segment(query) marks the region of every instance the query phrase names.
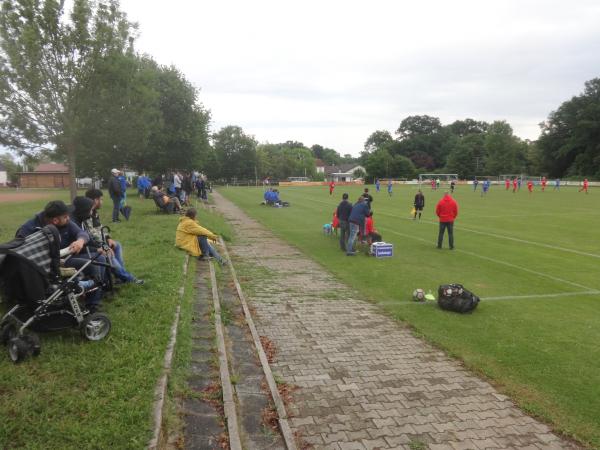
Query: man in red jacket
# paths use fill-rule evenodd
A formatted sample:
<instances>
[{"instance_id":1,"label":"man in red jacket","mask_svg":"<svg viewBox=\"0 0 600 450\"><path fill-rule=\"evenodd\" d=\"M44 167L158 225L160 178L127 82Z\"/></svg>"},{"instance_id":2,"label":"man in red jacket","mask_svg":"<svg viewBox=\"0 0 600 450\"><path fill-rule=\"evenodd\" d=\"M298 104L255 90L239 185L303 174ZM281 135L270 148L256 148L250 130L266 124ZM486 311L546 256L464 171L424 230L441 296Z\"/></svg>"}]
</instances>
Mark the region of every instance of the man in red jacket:
<instances>
[{"instance_id":1,"label":"man in red jacket","mask_svg":"<svg viewBox=\"0 0 600 450\"><path fill-rule=\"evenodd\" d=\"M458 205L455 200L451 197L449 193L446 193L436 206L436 214L439 218L439 230L437 248L441 250L445 230L448 230L449 245L450 249L454 249L453 224L458 214Z\"/></svg>"}]
</instances>

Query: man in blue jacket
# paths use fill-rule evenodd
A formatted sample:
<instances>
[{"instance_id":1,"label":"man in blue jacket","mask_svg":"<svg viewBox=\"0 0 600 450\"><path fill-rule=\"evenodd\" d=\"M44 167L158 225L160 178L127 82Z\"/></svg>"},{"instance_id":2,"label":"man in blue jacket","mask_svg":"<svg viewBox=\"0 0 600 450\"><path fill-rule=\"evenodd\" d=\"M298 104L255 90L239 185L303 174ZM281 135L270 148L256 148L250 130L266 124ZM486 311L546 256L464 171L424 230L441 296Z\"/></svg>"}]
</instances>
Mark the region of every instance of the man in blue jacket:
<instances>
[{"instance_id":1,"label":"man in blue jacket","mask_svg":"<svg viewBox=\"0 0 600 450\"><path fill-rule=\"evenodd\" d=\"M367 201L362 195L353 206L348 220L349 224L349 236L346 248L346 256L354 256L356 253L353 248L354 242L358 233L362 230L364 235L365 220L370 211L370 209Z\"/></svg>"},{"instance_id":2,"label":"man in blue jacket","mask_svg":"<svg viewBox=\"0 0 600 450\"><path fill-rule=\"evenodd\" d=\"M46 206L43 211L39 213L20 227L16 234L16 237L24 238L32 234L47 225L52 224L57 228L61 239L60 245L60 249L69 248L73 256L66 261L65 267L81 268L90 259L85 255L80 253L89 240L89 235L74 223L70 221L68 208L63 201L58 200L49 202ZM101 289L97 289L86 298L86 306L91 312L95 311L101 302L102 294ZM100 283L104 278L104 268L91 263L83 272ZM106 263L104 257L100 256L98 262Z\"/></svg>"}]
</instances>

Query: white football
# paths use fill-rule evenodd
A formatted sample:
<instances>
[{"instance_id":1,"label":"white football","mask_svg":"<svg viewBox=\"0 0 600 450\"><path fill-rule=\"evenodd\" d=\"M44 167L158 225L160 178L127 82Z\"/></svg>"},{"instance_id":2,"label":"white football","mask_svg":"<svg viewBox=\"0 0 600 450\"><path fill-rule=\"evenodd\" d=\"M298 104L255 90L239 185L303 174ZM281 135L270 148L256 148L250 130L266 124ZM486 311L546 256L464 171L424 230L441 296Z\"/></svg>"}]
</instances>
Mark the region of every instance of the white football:
<instances>
[{"instance_id":1,"label":"white football","mask_svg":"<svg viewBox=\"0 0 600 450\"><path fill-rule=\"evenodd\" d=\"M425 293L423 289L415 289L413 292L413 300L416 301L424 301L425 299Z\"/></svg>"}]
</instances>

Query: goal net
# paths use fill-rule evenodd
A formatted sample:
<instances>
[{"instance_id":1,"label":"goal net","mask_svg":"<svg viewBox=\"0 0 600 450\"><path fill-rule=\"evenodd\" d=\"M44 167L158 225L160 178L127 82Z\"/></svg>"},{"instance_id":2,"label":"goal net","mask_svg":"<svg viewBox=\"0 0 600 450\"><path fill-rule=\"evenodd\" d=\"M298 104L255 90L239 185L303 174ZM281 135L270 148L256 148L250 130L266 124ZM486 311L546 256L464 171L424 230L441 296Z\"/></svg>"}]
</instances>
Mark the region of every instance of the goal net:
<instances>
[{"instance_id":1,"label":"goal net","mask_svg":"<svg viewBox=\"0 0 600 450\"><path fill-rule=\"evenodd\" d=\"M421 184L435 186L435 188L440 187L446 187L450 186L451 180L458 181L458 174L429 174L425 173L423 174L419 174L419 186L423 185Z\"/></svg>"}]
</instances>

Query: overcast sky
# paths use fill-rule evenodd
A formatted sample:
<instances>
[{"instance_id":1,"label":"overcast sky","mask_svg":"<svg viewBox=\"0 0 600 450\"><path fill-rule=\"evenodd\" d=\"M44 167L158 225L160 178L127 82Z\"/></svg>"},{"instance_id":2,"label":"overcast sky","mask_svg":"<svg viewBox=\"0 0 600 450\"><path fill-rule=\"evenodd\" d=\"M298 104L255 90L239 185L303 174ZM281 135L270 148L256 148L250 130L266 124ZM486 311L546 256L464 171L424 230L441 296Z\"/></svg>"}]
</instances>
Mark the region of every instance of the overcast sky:
<instances>
[{"instance_id":1,"label":"overcast sky","mask_svg":"<svg viewBox=\"0 0 600 450\"><path fill-rule=\"evenodd\" d=\"M318 144L357 156L370 133L381 128L394 133L402 119L410 115L425 114L439 117L444 124L467 117L486 121L507 120L520 138L538 138L539 123L562 102L582 92L586 80L600 76L600 0L549 1L509 0L349 1L328 0L276 1L121 0L121 7L139 26L138 50L150 54L161 64L174 65L200 90L200 100L211 111L213 132L227 125L238 125L261 142L301 141L308 146Z\"/></svg>"}]
</instances>

